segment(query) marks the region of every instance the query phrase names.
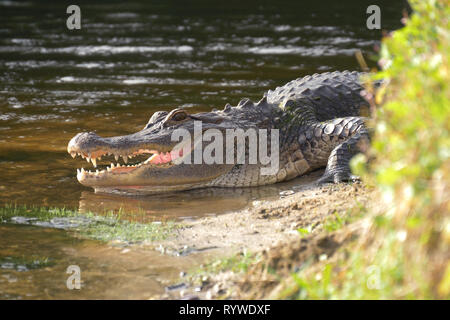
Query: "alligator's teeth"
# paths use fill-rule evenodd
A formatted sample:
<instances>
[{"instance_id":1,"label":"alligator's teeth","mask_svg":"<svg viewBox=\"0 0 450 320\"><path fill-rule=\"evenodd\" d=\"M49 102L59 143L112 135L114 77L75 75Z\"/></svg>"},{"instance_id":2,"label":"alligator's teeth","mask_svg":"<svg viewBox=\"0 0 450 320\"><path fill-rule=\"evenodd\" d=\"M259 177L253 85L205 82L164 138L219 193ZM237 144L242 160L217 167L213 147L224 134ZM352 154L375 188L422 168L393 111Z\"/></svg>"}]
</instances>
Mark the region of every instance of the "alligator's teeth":
<instances>
[{"instance_id":1,"label":"alligator's teeth","mask_svg":"<svg viewBox=\"0 0 450 320\"><path fill-rule=\"evenodd\" d=\"M73 159L74 158L76 157L76 152L72 152L70 153Z\"/></svg>"},{"instance_id":2,"label":"alligator's teeth","mask_svg":"<svg viewBox=\"0 0 450 320\"><path fill-rule=\"evenodd\" d=\"M127 164L128 160L128 157L126 156L122 156L122 158L125 164Z\"/></svg>"},{"instance_id":3,"label":"alligator's teeth","mask_svg":"<svg viewBox=\"0 0 450 320\"><path fill-rule=\"evenodd\" d=\"M81 168L81 173L84 173L85 172L84 168Z\"/></svg>"},{"instance_id":4,"label":"alligator's teeth","mask_svg":"<svg viewBox=\"0 0 450 320\"><path fill-rule=\"evenodd\" d=\"M86 161L89 163L91 160L89 157L86 157Z\"/></svg>"},{"instance_id":5,"label":"alligator's teeth","mask_svg":"<svg viewBox=\"0 0 450 320\"><path fill-rule=\"evenodd\" d=\"M111 168L112 170L115 166L114 163L111 163Z\"/></svg>"},{"instance_id":6,"label":"alligator's teeth","mask_svg":"<svg viewBox=\"0 0 450 320\"><path fill-rule=\"evenodd\" d=\"M114 155L115 160L118 161L119 157L118 155Z\"/></svg>"},{"instance_id":7,"label":"alligator's teeth","mask_svg":"<svg viewBox=\"0 0 450 320\"><path fill-rule=\"evenodd\" d=\"M111 168L109 167L107 167L106 171L107 169L107 172L111 171Z\"/></svg>"},{"instance_id":8,"label":"alligator's teeth","mask_svg":"<svg viewBox=\"0 0 450 320\"><path fill-rule=\"evenodd\" d=\"M93 164L95 168L96 167L97 167L96 159L94 158L90 160L92 161Z\"/></svg>"},{"instance_id":9,"label":"alligator's teeth","mask_svg":"<svg viewBox=\"0 0 450 320\"><path fill-rule=\"evenodd\" d=\"M77 174L78 176L81 172L81 170L79 169L77 169Z\"/></svg>"},{"instance_id":10,"label":"alligator's teeth","mask_svg":"<svg viewBox=\"0 0 450 320\"><path fill-rule=\"evenodd\" d=\"M98 158L99 162L101 160L101 156L99 156Z\"/></svg>"}]
</instances>

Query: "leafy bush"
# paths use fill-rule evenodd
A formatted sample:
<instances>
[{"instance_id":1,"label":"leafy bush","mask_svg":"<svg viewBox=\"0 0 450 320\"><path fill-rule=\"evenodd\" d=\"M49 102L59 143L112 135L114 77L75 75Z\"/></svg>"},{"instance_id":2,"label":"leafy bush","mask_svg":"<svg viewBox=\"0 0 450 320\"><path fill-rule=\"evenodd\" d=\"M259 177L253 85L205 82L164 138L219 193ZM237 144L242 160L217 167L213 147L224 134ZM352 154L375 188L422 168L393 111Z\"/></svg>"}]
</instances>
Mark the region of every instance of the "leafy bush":
<instances>
[{"instance_id":1,"label":"leafy bush","mask_svg":"<svg viewBox=\"0 0 450 320\"><path fill-rule=\"evenodd\" d=\"M399 234L398 245L403 248L401 263L409 270L401 279L402 285L409 287L408 292L418 297L445 297L450 295L449 283L450 279L449 247L450 239L450 194L449 190L450 174L450 91L449 87L450 81L449 59L450 55L450 30L449 26L450 8L445 0L416 0L410 1L414 11L406 26L383 40L380 63L384 70L374 75L375 79L385 79L386 85L375 94L375 103L382 106L378 108L374 118L376 122L371 154L374 158L365 174L367 180L377 185L389 210L383 216L387 221L376 229L380 237L393 233ZM400 257L387 254L390 259L398 260Z\"/></svg>"},{"instance_id":2,"label":"leafy bush","mask_svg":"<svg viewBox=\"0 0 450 320\"><path fill-rule=\"evenodd\" d=\"M446 0L410 0L414 12L404 27L384 38L382 42L380 64L383 70L374 74L371 79L384 79L384 85L375 92L368 89L372 94L373 124L375 131L370 152L366 155L359 155L352 160L352 168L357 174L361 175L366 183L376 186L382 196L380 202L385 209L382 213L372 216L370 231L352 247L344 249L348 255L341 255L337 260L323 264L321 268L297 274L294 278L295 287L286 291L283 297L300 298L401 299L405 298L426 299L450 299L450 187L450 127L450 76L449 61L450 27L449 23L450 9Z\"/></svg>"}]
</instances>

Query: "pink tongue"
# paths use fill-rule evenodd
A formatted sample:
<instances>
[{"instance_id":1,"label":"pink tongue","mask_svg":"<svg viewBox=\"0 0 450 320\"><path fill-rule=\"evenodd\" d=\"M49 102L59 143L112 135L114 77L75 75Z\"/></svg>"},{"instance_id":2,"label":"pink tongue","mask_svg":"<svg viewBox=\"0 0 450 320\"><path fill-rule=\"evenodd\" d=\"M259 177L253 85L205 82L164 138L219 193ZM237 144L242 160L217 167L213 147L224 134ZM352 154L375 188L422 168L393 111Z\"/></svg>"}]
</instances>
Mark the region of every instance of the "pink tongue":
<instances>
[{"instance_id":1,"label":"pink tongue","mask_svg":"<svg viewBox=\"0 0 450 320\"><path fill-rule=\"evenodd\" d=\"M162 164L170 162L175 159L183 155L183 151L182 149L180 150L174 150L170 152L165 153L161 153L154 157L150 162L152 164Z\"/></svg>"},{"instance_id":2,"label":"pink tongue","mask_svg":"<svg viewBox=\"0 0 450 320\"><path fill-rule=\"evenodd\" d=\"M161 153L151 159L150 163L155 164L162 164L167 162L167 155L163 153ZM169 162L170 160L170 153L168 154L169 158Z\"/></svg>"}]
</instances>

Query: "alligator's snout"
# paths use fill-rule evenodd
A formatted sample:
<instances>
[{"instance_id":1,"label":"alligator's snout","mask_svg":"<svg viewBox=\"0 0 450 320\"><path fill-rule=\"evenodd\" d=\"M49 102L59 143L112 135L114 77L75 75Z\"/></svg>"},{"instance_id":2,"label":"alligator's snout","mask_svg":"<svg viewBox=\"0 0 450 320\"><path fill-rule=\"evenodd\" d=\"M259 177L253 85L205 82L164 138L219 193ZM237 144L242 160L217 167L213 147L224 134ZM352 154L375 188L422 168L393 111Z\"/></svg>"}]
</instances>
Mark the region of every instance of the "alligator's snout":
<instances>
[{"instance_id":1,"label":"alligator's snout","mask_svg":"<svg viewBox=\"0 0 450 320\"><path fill-rule=\"evenodd\" d=\"M82 168L77 170L77 178L79 182L86 186L97 187L112 186L110 187L125 186L137 184L142 184L142 170L148 167L152 167L155 171L166 170L174 165L173 161L178 158L183 156L183 149L179 150L163 151L166 150L166 146L160 146L154 143L140 143L135 134L126 136L122 136L107 138L103 138L92 132L77 133L68 143L67 151L73 158L79 156L88 162L92 162L93 166L97 168L98 161L109 156L114 157L115 163L111 158L111 163L103 169L98 169L94 171L89 171ZM159 177L156 176L152 183L158 183ZM128 165L129 161L134 163Z\"/></svg>"},{"instance_id":2,"label":"alligator's snout","mask_svg":"<svg viewBox=\"0 0 450 320\"><path fill-rule=\"evenodd\" d=\"M82 133L79 133L75 136L69 141L67 150L74 158L78 153L82 153L84 151L88 151L92 152L101 147L105 147L107 146L97 134L93 132L86 132Z\"/></svg>"}]
</instances>

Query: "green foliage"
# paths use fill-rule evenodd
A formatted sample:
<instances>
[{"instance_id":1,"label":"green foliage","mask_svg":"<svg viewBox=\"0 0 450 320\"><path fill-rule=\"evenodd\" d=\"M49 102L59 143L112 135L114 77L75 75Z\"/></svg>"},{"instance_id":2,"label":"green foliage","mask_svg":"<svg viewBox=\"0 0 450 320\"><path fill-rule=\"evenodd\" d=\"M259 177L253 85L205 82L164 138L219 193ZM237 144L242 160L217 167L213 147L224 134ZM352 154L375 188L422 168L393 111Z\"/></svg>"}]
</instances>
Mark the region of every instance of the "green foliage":
<instances>
[{"instance_id":1,"label":"green foliage","mask_svg":"<svg viewBox=\"0 0 450 320\"><path fill-rule=\"evenodd\" d=\"M305 236L309 235L311 233L312 229L312 225L311 225L306 228L298 228L297 231L302 237Z\"/></svg>"},{"instance_id":2,"label":"green foliage","mask_svg":"<svg viewBox=\"0 0 450 320\"><path fill-rule=\"evenodd\" d=\"M376 123L371 155L376 159L366 167L365 177L377 186L382 193L385 204L390 209L386 213L387 223L375 229L380 238L392 233L404 233L407 240L401 243L402 256L395 255L387 251L385 258L395 260L399 265L408 265L409 273L401 278L402 287L410 287L411 293L418 297L450 297L450 291L444 292L437 289L449 264L449 215L450 209L449 194L450 168L450 72L449 68L450 48L450 8L446 1L429 0L421 1L410 1L414 11L405 28L393 33L391 37L384 39L380 61L384 66L384 70L374 75L375 79L385 79L387 85L375 95L375 102L380 105L375 116Z\"/></svg>"},{"instance_id":3,"label":"green foliage","mask_svg":"<svg viewBox=\"0 0 450 320\"><path fill-rule=\"evenodd\" d=\"M200 265L200 267L192 270L188 273L187 277L188 281L192 284L201 284L210 280L210 277L214 278L214 276L223 272L232 272L238 274L247 272L250 266L258 262L261 258L261 256L256 254L251 253L246 250L237 254L236 254L229 257L217 258L204 264Z\"/></svg>"},{"instance_id":4,"label":"green foliage","mask_svg":"<svg viewBox=\"0 0 450 320\"><path fill-rule=\"evenodd\" d=\"M203 266L202 271L206 271L208 273L216 273L228 271L232 271L236 273L242 272L246 272L248 270L249 266L256 262L259 258L259 256L250 252L244 251L244 252L234 255L230 257L219 259L209 263L205 266Z\"/></svg>"},{"instance_id":5,"label":"green foliage","mask_svg":"<svg viewBox=\"0 0 450 320\"><path fill-rule=\"evenodd\" d=\"M324 229L328 232L332 232L341 229L346 223L346 218L341 216L338 212L335 211L332 218L327 218L324 224Z\"/></svg>"},{"instance_id":6,"label":"green foliage","mask_svg":"<svg viewBox=\"0 0 450 320\"><path fill-rule=\"evenodd\" d=\"M391 230L382 241L374 244L372 248L362 248L355 244L345 250L345 254L348 258L342 258L332 262L327 262L312 269L308 269L293 275L294 284L282 292L279 298L302 299L370 299L415 298L419 297L411 294L412 290L408 285L402 285L402 281L408 268L405 267L402 246L404 241L403 234ZM419 274L417 280L423 280ZM420 298L429 298L427 295Z\"/></svg>"},{"instance_id":7,"label":"green foliage","mask_svg":"<svg viewBox=\"0 0 450 320\"><path fill-rule=\"evenodd\" d=\"M376 158L374 165L370 168L376 184L383 190L387 199L392 199L399 196L412 198L425 202L431 200L431 184L436 175L442 174L443 165L450 158L450 106L448 102L450 97L448 60L449 56L449 6L443 1L412 1L415 11L406 27L384 40L381 52L381 62L389 67L375 75L375 79L384 79L388 85L376 94L376 101L380 103L386 99L381 108L377 109L373 154ZM404 194L399 195L398 190Z\"/></svg>"},{"instance_id":8,"label":"green foliage","mask_svg":"<svg viewBox=\"0 0 450 320\"><path fill-rule=\"evenodd\" d=\"M450 299L450 216L450 138L449 134L450 124L450 72L449 67L450 47L450 7L446 0L415 0L410 2L414 12L407 22L406 26L383 39L380 64L384 69L370 78L384 80L384 85L373 95L372 108L377 111L373 115L375 132L369 154L356 156L352 161L352 171L362 176L366 183L377 187L382 196L380 203L386 208L385 213L373 217L370 231L335 261L320 265L319 270L305 270L293 276L294 285L283 293L281 297L299 298L380 299ZM330 228L338 227L339 219Z\"/></svg>"}]
</instances>

